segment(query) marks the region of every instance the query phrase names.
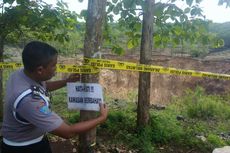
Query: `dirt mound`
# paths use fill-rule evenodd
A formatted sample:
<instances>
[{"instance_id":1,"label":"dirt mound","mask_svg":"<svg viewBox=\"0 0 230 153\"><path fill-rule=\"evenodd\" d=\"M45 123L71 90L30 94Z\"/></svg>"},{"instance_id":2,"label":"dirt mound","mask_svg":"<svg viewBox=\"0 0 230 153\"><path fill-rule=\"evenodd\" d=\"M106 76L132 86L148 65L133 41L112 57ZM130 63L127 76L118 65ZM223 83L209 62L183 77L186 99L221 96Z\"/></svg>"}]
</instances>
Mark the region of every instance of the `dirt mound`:
<instances>
[{"instance_id":1,"label":"dirt mound","mask_svg":"<svg viewBox=\"0 0 230 153\"><path fill-rule=\"evenodd\" d=\"M163 74L151 73L151 103L158 104L166 104L175 96L179 96L183 95L187 88L194 90L198 86L202 86L208 93L213 94L224 94L230 91L230 80L220 80L214 79L184 76L169 75ZM100 72L100 76L99 81L104 88L105 93L114 99L124 99L131 97L135 103L137 99L138 82L139 74L140 73L132 71L102 69ZM199 71L203 71L217 73L226 74L230 74L230 60L219 60L215 59L209 60L194 59L187 57L175 57L160 55L152 55L151 65L157 65L167 67L173 67L179 69L183 69ZM109 54L107 55L103 55L103 59L107 59L139 63L139 57L136 55L118 56ZM82 62L82 58L80 57L78 58L60 58L58 63L63 63L80 65ZM67 74L58 74L65 78Z\"/></svg>"},{"instance_id":2,"label":"dirt mound","mask_svg":"<svg viewBox=\"0 0 230 153\"><path fill-rule=\"evenodd\" d=\"M202 86L208 93L213 94L224 94L230 90L230 81L205 78L202 78L185 76L167 75L152 73L151 76L151 103L155 103L164 104L169 103L173 96L179 96L183 95L187 88L193 89L198 86ZM225 61L221 60L210 61L206 60L200 60L189 58L181 57L159 56L153 56L151 63L152 65L156 65L168 67L172 67L180 69L194 70L199 71L204 71L216 73L230 74L230 61L226 60ZM100 83L105 87L105 92L113 97L118 99L126 97L131 92L137 91L138 85L138 72L128 71L106 70L102 70L100 74ZM137 62L139 61L137 56L130 56L127 58L121 57L117 57L113 55L105 56L106 59L120 60L124 61Z\"/></svg>"}]
</instances>

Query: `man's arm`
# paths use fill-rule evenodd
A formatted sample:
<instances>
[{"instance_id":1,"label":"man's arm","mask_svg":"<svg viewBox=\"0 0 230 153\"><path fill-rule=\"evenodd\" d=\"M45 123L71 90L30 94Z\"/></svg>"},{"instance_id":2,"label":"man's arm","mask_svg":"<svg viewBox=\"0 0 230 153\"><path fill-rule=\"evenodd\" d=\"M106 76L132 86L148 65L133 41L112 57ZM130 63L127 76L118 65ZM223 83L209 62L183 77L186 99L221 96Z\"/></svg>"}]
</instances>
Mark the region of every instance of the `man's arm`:
<instances>
[{"instance_id":1,"label":"man's arm","mask_svg":"<svg viewBox=\"0 0 230 153\"><path fill-rule=\"evenodd\" d=\"M68 82L73 82L80 81L80 74L72 74L66 79L55 81L50 81L46 82L46 87L48 91L53 91L61 88L67 85L65 84Z\"/></svg>"},{"instance_id":2,"label":"man's arm","mask_svg":"<svg viewBox=\"0 0 230 153\"><path fill-rule=\"evenodd\" d=\"M108 109L106 105L104 104L100 104L100 116L94 119L88 120L89 121L84 121L71 125L69 125L63 122L59 127L51 132L53 134L59 136L63 138L70 138L78 134L80 134L86 132L91 129L95 128L98 125L102 123L106 120L108 113Z\"/></svg>"}]
</instances>

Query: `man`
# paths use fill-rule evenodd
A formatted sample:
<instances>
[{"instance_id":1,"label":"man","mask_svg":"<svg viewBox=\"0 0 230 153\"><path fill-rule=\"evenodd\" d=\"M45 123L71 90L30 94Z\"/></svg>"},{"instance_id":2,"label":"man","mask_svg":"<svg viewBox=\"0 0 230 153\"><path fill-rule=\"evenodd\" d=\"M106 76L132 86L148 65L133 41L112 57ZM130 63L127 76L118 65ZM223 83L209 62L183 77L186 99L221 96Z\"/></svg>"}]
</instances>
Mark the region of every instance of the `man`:
<instances>
[{"instance_id":1,"label":"man","mask_svg":"<svg viewBox=\"0 0 230 153\"><path fill-rule=\"evenodd\" d=\"M3 140L2 147L2 153L51 153L50 145L45 134L48 132L64 138L70 138L76 135L87 131L95 127L106 120L108 112L106 105L102 104L100 106L100 114L97 118L81 122L71 125L66 124L58 115L50 110L49 103L49 99L46 91L52 91L65 86L67 82L80 81L80 74L72 74L65 80L45 82L54 76L57 62L57 52L55 48L45 43L37 41L32 41L26 45L22 53L22 58L24 69L21 69L13 73L8 80L5 98L4 111L4 115L2 129Z\"/></svg>"}]
</instances>

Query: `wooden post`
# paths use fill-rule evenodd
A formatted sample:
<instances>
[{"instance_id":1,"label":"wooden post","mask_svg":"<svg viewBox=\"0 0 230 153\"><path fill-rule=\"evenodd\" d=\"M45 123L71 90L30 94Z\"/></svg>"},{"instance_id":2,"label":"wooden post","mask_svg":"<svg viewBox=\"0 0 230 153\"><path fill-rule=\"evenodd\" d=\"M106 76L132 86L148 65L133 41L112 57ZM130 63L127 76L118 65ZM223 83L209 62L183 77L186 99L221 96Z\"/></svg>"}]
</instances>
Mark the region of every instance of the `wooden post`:
<instances>
[{"instance_id":1,"label":"wooden post","mask_svg":"<svg viewBox=\"0 0 230 153\"><path fill-rule=\"evenodd\" d=\"M105 18L105 14L106 0L88 0L87 20L86 21L86 31L84 45L84 57L91 58L92 58L93 54L99 51L100 47L102 43L102 31L103 23ZM79 153L89 153L94 152L94 146L96 142L96 128L88 132L80 135L79 138L80 142L78 147ZM86 83L98 83L99 79L99 74L90 75L88 74L82 76L82 81ZM97 113L92 111L80 111L80 119L81 121L88 120L94 118L95 118Z\"/></svg>"},{"instance_id":2,"label":"wooden post","mask_svg":"<svg viewBox=\"0 0 230 153\"><path fill-rule=\"evenodd\" d=\"M0 122L2 122L3 118L3 70L0 69ZM4 42L2 37L0 37L0 62L3 62L3 58L4 46Z\"/></svg>"},{"instance_id":3,"label":"wooden post","mask_svg":"<svg viewBox=\"0 0 230 153\"><path fill-rule=\"evenodd\" d=\"M142 36L141 40L140 59L140 63L143 64L149 64L149 63L151 59L152 48L153 40L153 12L154 0L145 0L145 4L142 9L143 9L143 17ZM137 127L140 128L144 127L148 124L149 118L149 114L150 94L151 74L152 73L140 72L139 75L139 84L138 97L137 116Z\"/></svg>"}]
</instances>

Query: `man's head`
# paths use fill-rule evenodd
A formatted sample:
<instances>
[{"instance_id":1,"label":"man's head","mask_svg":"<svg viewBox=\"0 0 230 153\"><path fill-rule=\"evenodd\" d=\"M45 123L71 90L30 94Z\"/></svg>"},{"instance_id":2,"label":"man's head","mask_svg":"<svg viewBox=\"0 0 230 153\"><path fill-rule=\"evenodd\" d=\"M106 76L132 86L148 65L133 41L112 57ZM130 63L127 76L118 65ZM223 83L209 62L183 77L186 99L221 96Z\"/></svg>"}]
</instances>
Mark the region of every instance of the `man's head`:
<instances>
[{"instance_id":1,"label":"man's head","mask_svg":"<svg viewBox=\"0 0 230 153\"><path fill-rule=\"evenodd\" d=\"M25 70L30 73L36 73L38 76L40 81L44 81L49 79L54 75L57 61L57 50L53 47L45 43L37 41L32 41L26 45L22 53L22 59L24 67Z\"/></svg>"}]
</instances>

